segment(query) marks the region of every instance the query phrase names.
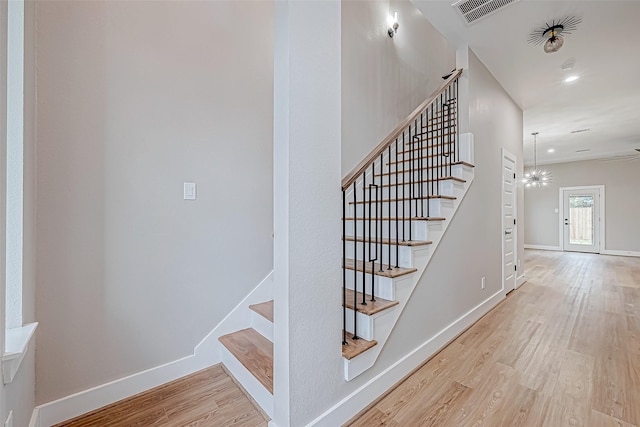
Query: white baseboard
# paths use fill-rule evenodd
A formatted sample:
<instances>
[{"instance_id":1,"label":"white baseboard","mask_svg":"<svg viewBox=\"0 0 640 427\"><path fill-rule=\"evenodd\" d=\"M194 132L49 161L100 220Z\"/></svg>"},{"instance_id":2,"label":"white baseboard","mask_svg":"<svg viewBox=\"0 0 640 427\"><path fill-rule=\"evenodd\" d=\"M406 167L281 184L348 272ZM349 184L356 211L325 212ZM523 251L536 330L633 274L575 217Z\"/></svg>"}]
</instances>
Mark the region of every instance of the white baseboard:
<instances>
[{"instance_id":1,"label":"white baseboard","mask_svg":"<svg viewBox=\"0 0 640 427\"><path fill-rule=\"evenodd\" d=\"M392 387L424 361L439 351L460 333L476 322L504 298L504 292L502 289L460 317L414 350L370 380L311 422L306 426L329 427L341 425L350 419L379 396Z\"/></svg>"},{"instance_id":2,"label":"white baseboard","mask_svg":"<svg viewBox=\"0 0 640 427\"><path fill-rule=\"evenodd\" d=\"M560 246L556 246L536 245L524 244L524 249L534 249L538 250L557 251L562 251L562 249Z\"/></svg>"},{"instance_id":3,"label":"white baseboard","mask_svg":"<svg viewBox=\"0 0 640 427\"><path fill-rule=\"evenodd\" d=\"M523 284L527 281L525 274L521 274L523 275L518 276L516 283L516 288L520 287Z\"/></svg>"},{"instance_id":4,"label":"white baseboard","mask_svg":"<svg viewBox=\"0 0 640 427\"><path fill-rule=\"evenodd\" d=\"M41 427L39 410L38 408L34 408L28 427Z\"/></svg>"},{"instance_id":5,"label":"white baseboard","mask_svg":"<svg viewBox=\"0 0 640 427\"><path fill-rule=\"evenodd\" d=\"M255 288L196 346L192 355L104 384L71 395L39 406L34 411L36 418L32 414L32 422L36 422L32 427L48 426L62 422L182 377L214 365L221 362L220 345L218 339L222 335L250 326L250 319L248 305L260 302L272 297L273 281L273 270L259 285Z\"/></svg>"},{"instance_id":6,"label":"white baseboard","mask_svg":"<svg viewBox=\"0 0 640 427\"><path fill-rule=\"evenodd\" d=\"M625 256L630 257L640 257L640 252L638 251L630 251L610 250L604 250L600 253L603 255Z\"/></svg>"}]
</instances>

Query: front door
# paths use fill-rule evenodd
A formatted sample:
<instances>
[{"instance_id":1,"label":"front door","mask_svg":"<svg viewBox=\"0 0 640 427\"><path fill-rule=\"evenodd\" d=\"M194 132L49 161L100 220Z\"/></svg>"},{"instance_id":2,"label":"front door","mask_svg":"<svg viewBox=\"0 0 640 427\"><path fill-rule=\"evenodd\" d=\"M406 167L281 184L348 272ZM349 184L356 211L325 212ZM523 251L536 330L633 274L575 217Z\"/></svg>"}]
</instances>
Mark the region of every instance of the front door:
<instances>
[{"instance_id":1,"label":"front door","mask_svg":"<svg viewBox=\"0 0 640 427\"><path fill-rule=\"evenodd\" d=\"M563 209L564 216L560 219L563 221L563 250L568 251L600 253L600 238L599 234L600 224L600 188L596 187L585 187L578 189L562 189Z\"/></svg>"}]
</instances>

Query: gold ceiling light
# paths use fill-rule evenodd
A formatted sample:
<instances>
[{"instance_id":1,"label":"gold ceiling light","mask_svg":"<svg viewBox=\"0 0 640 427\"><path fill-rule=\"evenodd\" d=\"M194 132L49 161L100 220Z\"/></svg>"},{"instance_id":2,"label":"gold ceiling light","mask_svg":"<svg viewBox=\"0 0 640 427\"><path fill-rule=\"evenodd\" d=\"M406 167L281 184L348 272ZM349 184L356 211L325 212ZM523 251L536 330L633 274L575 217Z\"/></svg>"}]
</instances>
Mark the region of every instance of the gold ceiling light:
<instances>
[{"instance_id":1,"label":"gold ceiling light","mask_svg":"<svg viewBox=\"0 0 640 427\"><path fill-rule=\"evenodd\" d=\"M529 34L528 44L539 45L543 44L543 49L545 53L555 53L563 47L565 40L565 36L572 33L576 29L578 24L581 23L581 19L574 16L570 16L557 21L554 19L551 24L545 23L545 25L540 28L534 30Z\"/></svg>"}]
</instances>

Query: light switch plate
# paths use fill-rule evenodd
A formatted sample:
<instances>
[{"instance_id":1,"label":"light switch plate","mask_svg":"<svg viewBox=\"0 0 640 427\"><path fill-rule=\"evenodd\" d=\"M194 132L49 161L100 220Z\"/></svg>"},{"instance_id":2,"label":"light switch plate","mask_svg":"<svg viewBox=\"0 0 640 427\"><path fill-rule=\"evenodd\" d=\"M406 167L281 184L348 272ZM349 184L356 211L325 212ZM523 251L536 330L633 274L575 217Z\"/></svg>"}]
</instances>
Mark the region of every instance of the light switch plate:
<instances>
[{"instance_id":1,"label":"light switch plate","mask_svg":"<svg viewBox=\"0 0 640 427\"><path fill-rule=\"evenodd\" d=\"M196 185L195 183L185 182L184 185L184 200L195 200L196 198Z\"/></svg>"}]
</instances>

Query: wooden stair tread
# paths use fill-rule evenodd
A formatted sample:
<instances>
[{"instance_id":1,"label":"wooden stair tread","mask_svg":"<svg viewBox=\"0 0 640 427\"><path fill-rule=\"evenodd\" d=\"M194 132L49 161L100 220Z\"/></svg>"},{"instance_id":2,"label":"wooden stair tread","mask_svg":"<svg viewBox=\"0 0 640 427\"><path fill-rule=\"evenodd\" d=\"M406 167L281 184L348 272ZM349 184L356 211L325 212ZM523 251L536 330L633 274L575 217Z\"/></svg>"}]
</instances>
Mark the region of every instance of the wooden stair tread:
<instances>
[{"instance_id":1,"label":"wooden stair tread","mask_svg":"<svg viewBox=\"0 0 640 427\"><path fill-rule=\"evenodd\" d=\"M357 302L356 310L360 313L371 316L399 304L399 301L392 301L376 297L376 301L370 301L371 297L369 294L365 294L365 299L368 305L362 305L362 293L351 290L346 290L346 301L345 306L350 309L354 310L354 297Z\"/></svg>"},{"instance_id":2,"label":"wooden stair tread","mask_svg":"<svg viewBox=\"0 0 640 427\"><path fill-rule=\"evenodd\" d=\"M400 201L407 201L433 199L439 199L454 200L458 199L454 196L440 195L431 195L429 196L409 198L389 199L382 199L380 203L384 203ZM348 203L352 205L355 204L360 204L369 203L369 201L363 201L359 200L354 202L352 201ZM371 203L376 203L378 200L372 200Z\"/></svg>"},{"instance_id":3,"label":"wooden stair tread","mask_svg":"<svg viewBox=\"0 0 640 427\"><path fill-rule=\"evenodd\" d=\"M382 217L381 220L384 221L396 221L396 219L399 221L409 221L411 218L411 221L443 221L447 219L444 217L416 217L408 218ZM370 218L366 217L346 217L345 220L348 221L359 220L357 221L367 220ZM371 220L375 221L379 219L375 217L371 217Z\"/></svg>"},{"instance_id":4,"label":"wooden stair tread","mask_svg":"<svg viewBox=\"0 0 640 427\"><path fill-rule=\"evenodd\" d=\"M250 304L249 308L262 316L266 319L273 323L274 319L273 308L273 300L265 302L251 305Z\"/></svg>"},{"instance_id":5,"label":"wooden stair tread","mask_svg":"<svg viewBox=\"0 0 640 427\"><path fill-rule=\"evenodd\" d=\"M345 359L350 360L369 349L377 345L377 341L368 341L361 338L354 340L353 335L347 331L346 336L347 345L342 344L342 355Z\"/></svg>"},{"instance_id":6,"label":"wooden stair tread","mask_svg":"<svg viewBox=\"0 0 640 427\"><path fill-rule=\"evenodd\" d=\"M273 393L273 343L252 328L248 328L229 334L220 337L219 341L241 362L272 395Z\"/></svg>"},{"instance_id":7,"label":"wooden stair tread","mask_svg":"<svg viewBox=\"0 0 640 427\"><path fill-rule=\"evenodd\" d=\"M371 273L373 268L374 275L391 278L399 277L405 275L410 274L418 270L414 268L392 267L390 270L388 265L382 264L383 271L379 271L379 263L375 263L375 267L372 262L363 263L360 259L354 264L354 259L346 259L346 263L345 268L350 270L363 271L367 273Z\"/></svg>"},{"instance_id":8,"label":"wooden stair tread","mask_svg":"<svg viewBox=\"0 0 640 427\"><path fill-rule=\"evenodd\" d=\"M476 166L472 164L464 161L459 161L451 163L449 162L438 165L433 165L422 168L424 170L428 169L443 168L453 166L461 165L473 168ZM419 170L420 168L414 168L411 170L398 170L397 173L400 174L415 172ZM396 170L391 172L387 172L382 174L377 174L374 176L379 176L396 175Z\"/></svg>"},{"instance_id":9,"label":"wooden stair tread","mask_svg":"<svg viewBox=\"0 0 640 427\"><path fill-rule=\"evenodd\" d=\"M395 239L381 239L381 244L387 244L405 246L420 246L429 245L433 243L430 241L398 241ZM346 241L369 242L375 243L375 239L364 239L361 237L354 238L353 236L348 236L344 238Z\"/></svg>"}]
</instances>

